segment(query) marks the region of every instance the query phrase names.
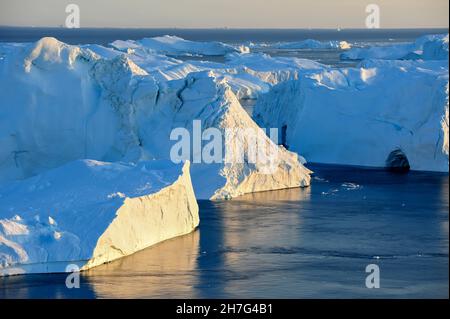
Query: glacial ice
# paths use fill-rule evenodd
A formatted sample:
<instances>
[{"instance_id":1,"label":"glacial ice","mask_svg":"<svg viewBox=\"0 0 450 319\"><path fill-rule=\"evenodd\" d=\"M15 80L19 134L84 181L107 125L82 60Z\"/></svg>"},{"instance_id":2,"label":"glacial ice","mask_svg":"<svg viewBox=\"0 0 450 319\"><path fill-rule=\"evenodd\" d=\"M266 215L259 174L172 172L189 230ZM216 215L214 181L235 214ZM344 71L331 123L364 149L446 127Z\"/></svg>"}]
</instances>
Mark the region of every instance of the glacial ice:
<instances>
[{"instance_id":1,"label":"glacial ice","mask_svg":"<svg viewBox=\"0 0 450 319\"><path fill-rule=\"evenodd\" d=\"M193 120L200 120L204 128L215 127L223 132L225 128L252 128L260 130L244 110L224 77L211 71L190 73L179 80L157 80L145 70L137 65L126 55L117 55L109 59L103 58L89 49L68 45L51 38L45 38L8 55L2 67L2 85L5 89L0 92L0 99L3 103L0 131L0 183L32 176L74 160L87 158L108 161L137 162L141 160L170 159L170 132L177 127L192 128ZM251 192L310 185L310 171L302 165L303 160L295 154L277 146L265 136L260 142L275 151L279 160L276 170L270 174L261 173L265 166L246 162L236 165L192 163L192 179L197 198L212 199L228 198ZM22 95L15 94L17 86L23 88ZM205 184L204 174L210 175L210 180ZM231 152L240 152L237 147Z\"/></svg>"},{"instance_id":2,"label":"glacial ice","mask_svg":"<svg viewBox=\"0 0 450 319\"><path fill-rule=\"evenodd\" d=\"M257 123L263 126L271 125L286 130L286 143L290 150L299 153L311 162L379 167L385 167L390 153L399 148L406 156L412 170L439 171L448 172L448 61L365 60L356 68L347 68L339 69L327 68L302 74L299 79L283 82L259 98L254 113Z\"/></svg>"},{"instance_id":3,"label":"glacial ice","mask_svg":"<svg viewBox=\"0 0 450 319\"><path fill-rule=\"evenodd\" d=\"M73 264L84 270L126 256L164 240L191 232L199 225L198 207L191 184L188 163L176 165L168 161L151 161L134 164L112 163L89 160L77 160L25 180L17 181L0 187L0 276L26 273L65 272L68 265Z\"/></svg>"},{"instance_id":4,"label":"glacial ice","mask_svg":"<svg viewBox=\"0 0 450 319\"><path fill-rule=\"evenodd\" d=\"M351 44L346 41L323 41L323 42L311 39L301 41L297 42L289 42L272 45L270 46L279 49L337 49L346 50L351 48Z\"/></svg>"},{"instance_id":5,"label":"glacial ice","mask_svg":"<svg viewBox=\"0 0 450 319\"><path fill-rule=\"evenodd\" d=\"M65 271L68 261L86 269L125 256L163 240L192 231L199 224L196 199L227 199L254 192L310 185L310 172L304 165L305 159L314 162L384 167L394 153L395 162L408 163L413 170L448 171L448 88L448 34L421 37L414 43L365 48L351 48L347 42L320 42L313 40L281 45L293 49L345 49L342 59L365 59L355 68L335 68L309 60L290 57L276 57L217 42L196 42L170 36L132 41L115 41L109 47L91 44L76 46L65 44L53 38L44 38L37 42L24 44L7 43L0 46L0 274ZM204 130L215 128L223 135L229 129L252 129L260 134L255 144L273 151L277 160L269 173L265 163L253 163L246 158L242 163L207 163L195 161L195 151L178 164L169 163L170 152L175 141L170 140L172 129L183 128L195 136L194 119ZM268 138L263 128L279 128L279 146ZM247 99L256 103L252 117L241 107ZM223 61L188 59L197 56L223 56ZM230 149L232 154L239 154L242 148L233 144ZM248 145L237 133L233 139Z\"/></svg>"},{"instance_id":6,"label":"glacial ice","mask_svg":"<svg viewBox=\"0 0 450 319\"><path fill-rule=\"evenodd\" d=\"M290 42L286 42L264 43L256 43L250 42L247 46L251 49L275 49L298 50L326 49L337 49L346 50L351 48L352 44L346 41L339 41L335 40L325 41L320 41L313 39L307 39L302 41Z\"/></svg>"},{"instance_id":7,"label":"glacial ice","mask_svg":"<svg viewBox=\"0 0 450 319\"><path fill-rule=\"evenodd\" d=\"M234 52L248 53L249 49L245 47L235 47L219 42L199 42L186 40L179 37L166 35L166 36L150 38L146 38L136 41L131 40L125 41L119 40L115 41L110 45L119 50L126 51L130 49L132 50L141 47L145 48L148 52L152 52L160 54L165 54L177 56L201 55L214 56L223 55Z\"/></svg>"},{"instance_id":8,"label":"glacial ice","mask_svg":"<svg viewBox=\"0 0 450 319\"><path fill-rule=\"evenodd\" d=\"M355 47L341 54L341 59L348 60L377 59L384 59L388 60L399 59L410 59L414 60L418 59L429 60L444 60L448 59L449 50L448 49L448 42L449 40L448 35L428 35L420 37L413 43L404 43L391 45L373 46L361 48Z\"/></svg>"}]
</instances>

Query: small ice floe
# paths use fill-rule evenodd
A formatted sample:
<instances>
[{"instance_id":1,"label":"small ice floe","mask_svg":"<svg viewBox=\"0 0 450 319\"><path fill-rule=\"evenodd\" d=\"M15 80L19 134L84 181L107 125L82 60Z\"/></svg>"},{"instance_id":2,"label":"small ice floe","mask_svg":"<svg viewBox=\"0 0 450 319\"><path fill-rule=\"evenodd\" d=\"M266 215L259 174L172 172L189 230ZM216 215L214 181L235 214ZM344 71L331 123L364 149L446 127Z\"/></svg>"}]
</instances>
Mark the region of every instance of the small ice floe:
<instances>
[{"instance_id":1,"label":"small ice floe","mask_svg":"<svg viewBox=\"0 0 450 319\"><path fill-rule=\"evenodd\" d=\"M356 190L362 188L362 186L355 183L346 182L341 185L345 190Z\"/></svg>"},{"instance_id":2,"label":"small ice floe","mask_svg":"<svg viewBox=\"0 0 450 319\"><path fill-rule=\"evenodd\" d=\"M150 183L146 183L144 186L140 187L137 189L139 192L143 192L148 191L152 189L152 184Z\"/></svg>"},{"instance_id":3,"label":"small ice floe","mask_svg":"<svg viewBox=\"0 0 450 319\"><path fill-rule=\"evenodd\" d=\"M120 192L115 192L117 193L113 193L108 195L108 199L117 198L124 198L127 196L124 193Z\"/></svg>"},{"instance_id":4,"label":"small ice floe","mask_svg":"<svg viewBox=\"0 0 450 319\"><path fill-rule=\"evenodd\" d=\"M320 182L329 182L329 181L323 178L316 176L314 176L313 179Z\"/></svg>"},{"instance_id":5,"label":"small ice floe","mask_svg":"<svg viewBox=\"0 0 450 319\"><path fill-rule=\"evenodd\" d=\"M38 191L43 190L49 188L51 185L51 183L47 181L48 182L45 182L35 185L30 186L29 189L32 190L40 190Z\"/></svg>"},{"instance_id":6,"label":"small ice floe","mask_svg":"<svg viewBox=\"0 0 450 319\"><path fill-rule=\"evenodd\" d=\"M331 195L329 194L333 195L338 192L339 192L339 189L333 189L327 192L323 192L320 194L325 195Z\"/></svg>"},{"instance_id":7,"label":"small ice floe","mask_svg":"<svg viewBox=\"0 0 450 319\"><path fill-rule=\"evenodd\" d=\"M50 216L48 216L48 221L49 225L52 225L56 226L57 224L55 220Z\"/></svg>"}]
</instances>

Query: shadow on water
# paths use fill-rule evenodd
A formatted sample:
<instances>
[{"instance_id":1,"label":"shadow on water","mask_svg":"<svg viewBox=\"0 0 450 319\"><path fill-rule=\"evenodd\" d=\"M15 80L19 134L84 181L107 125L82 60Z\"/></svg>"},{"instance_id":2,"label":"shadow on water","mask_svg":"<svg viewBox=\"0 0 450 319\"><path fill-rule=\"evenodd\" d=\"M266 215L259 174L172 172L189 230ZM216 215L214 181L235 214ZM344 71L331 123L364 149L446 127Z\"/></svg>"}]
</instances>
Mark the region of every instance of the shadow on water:
<instances>
[{"instance_id":1,"label":"shadow on water","mask_svg":"<svg viewBox=\"0 0 450 319\"><path fill-rule=\"evenodd\" d=\"M396 174L381 170L325 165L311 165L314 174L311 187L251 194L227 201L199 201L201 223L198 231L162 243L125 258L83 273L80 289L65 289L65 275L40 275L22 276L0 279L0 298L118 297L133 298L177 297L194 298L238 298L249 297L300 298L321 297L334 298L355 297L362 298L381 297L388 298L427 297L448 298L448 251L449 247L448 220L448 175L425 172L411 172L407 174ZM365 284L365 267L373 262L380 267L381 289L366 289Z\"/></svg>"}]
</instances>

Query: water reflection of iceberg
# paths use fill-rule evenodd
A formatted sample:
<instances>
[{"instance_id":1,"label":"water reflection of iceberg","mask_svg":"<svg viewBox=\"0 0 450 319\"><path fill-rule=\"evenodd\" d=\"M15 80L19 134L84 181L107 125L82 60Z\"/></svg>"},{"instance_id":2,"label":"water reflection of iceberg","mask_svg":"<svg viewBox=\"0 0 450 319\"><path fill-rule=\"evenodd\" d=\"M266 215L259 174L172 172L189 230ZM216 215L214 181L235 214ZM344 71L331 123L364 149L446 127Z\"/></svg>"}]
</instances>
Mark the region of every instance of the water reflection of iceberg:
<instances>
[{"instance_id":1,"label":"water reflection of iceberg","mask_svg":"<svg viewBox=\"0 0 450 319\"><path fill-rule=\"evenodd\" d=\"M301 201L310 200L311 188L288 188L290 189L285 189L274 191L259 192L251 193L243 195L234 201L242 201L261 202L284 201Z\"/></svg>"},{"instance_id":2,"label":"water reflection of iceberg","mask_svg":"<svg viewBox=\"0 0 450 319\"><path fill-rule=\"evenodd\" d=\"M98 298L179 298L189 296L195 297L193 289L199 250L199 241L200 237L199 230L189 234L166 241L111 263L103 265L83 273L83 280L89 283Z\"/></svg>"},{"instance_id":3,"label":"water reflection of iceberg","mask_svg":"<svg viewBox=\"0 0 450 319\"><path fill-rule=\"evenodd\" d=\"M202 258L199 259L199 270L204 269L208 271L200 271L197 286L203 297L230 298L238 298L243 295L254 297L262 297L267 291L267 286L273 285L277 280L269 282L264 279L277 277L285 266L283 262L294 262L298 254L283 253L294 246L300 245L303 226L303 217L299 208L304 203L310 202L311 188L295 188L291 189L247 194L229 201L199 202L200 212L203 225L218 225L219 227L212 229L201 228L202 237L201 244ZM261 290L256 294L252 289Z\"/></svg>"}]
</instances>

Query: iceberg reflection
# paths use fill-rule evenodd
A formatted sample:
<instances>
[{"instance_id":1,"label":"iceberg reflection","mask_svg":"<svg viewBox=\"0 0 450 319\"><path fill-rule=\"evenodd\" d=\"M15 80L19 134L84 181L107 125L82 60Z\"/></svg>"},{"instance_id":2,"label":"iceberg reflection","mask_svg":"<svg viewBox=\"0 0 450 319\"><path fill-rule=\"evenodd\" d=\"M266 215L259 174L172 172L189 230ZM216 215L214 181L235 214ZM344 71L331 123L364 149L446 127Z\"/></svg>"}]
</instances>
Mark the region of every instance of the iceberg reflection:
<instances>
[{"instance_id":1,"label":"iceberg reflection","mask_svg":"<svg viewBox=\"0 0 450 319\"><path fill-rule=\"evenodd\" d=\"M179 298L187 296L194 296L193 288L194 284L193 280L199 251L199 230L189 234L166 241L110 263L94 268L83 273L83 279L89 283L98 298Z\"/></svg>"}]
</instances>

